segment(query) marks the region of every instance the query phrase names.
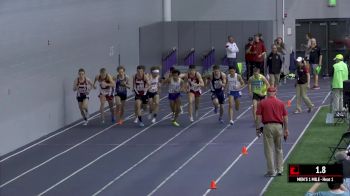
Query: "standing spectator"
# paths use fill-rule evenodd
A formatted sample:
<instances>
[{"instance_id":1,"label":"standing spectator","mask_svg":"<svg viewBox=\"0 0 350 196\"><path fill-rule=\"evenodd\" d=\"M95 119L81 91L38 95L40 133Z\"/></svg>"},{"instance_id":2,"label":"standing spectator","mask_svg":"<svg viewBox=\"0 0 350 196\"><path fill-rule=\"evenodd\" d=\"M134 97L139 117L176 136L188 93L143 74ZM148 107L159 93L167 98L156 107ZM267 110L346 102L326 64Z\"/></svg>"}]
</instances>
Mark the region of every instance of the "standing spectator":
<instances>
[{"instance_id":1,"label":"standing spectator","mask_svg":"<svg viewBox=\"0 0 350 196\"><path fill-rule=\"evenodd\" d=\"M254 41L253 37L249 37L248 40L248 42L245 46L245 52L246 68L246 73L247 75L246 74L247 81L253 74L253 66L252 64L254 56L250 51L253 45Z\"/></svg>"},{"instance_id":2,"label":"standing spectator","mask_svg":"<svg viewBox=\"0 0 350 196\"><path fill-rule=\"evenodd\" d=\"M256 130L257 136L260 136L260 121L264 124L263 130L264 148L265 156L267 163L267 172L265 175L266 177L281 176L283 171L283 160L282 139L282 135L284 135L285 140L288 136L288 118L286 109L284 103L276 97L276 88L270 86L267 91L268 91L268 99L263 100L259 103L258 108L256 112L257 117L256 124Z\"/></svg>"},{"instance_id":3,"label":"standing spectator","mask_svg":"<svg viewBox=\"0 0 350 196\"><path fill-rule=\"evenodd\" d=\"M239 49L237 45L234 40L233 36L228 36L228 42L226 44L226 53L228 62L228 66L234 66L237 70L236 53L240 52L239 51Z\"/></svg>"},{"instance_id":4,"label":"standing spectator","mask_svg":"<svg viewBox=\"0 0 350 196\"><path fill-rule=\"evenodd\" d=\"M272 45L272 50L267 59L267 65L269 72L269 80L270 86L272 86L277 87L279 84L280 76L282 65L283 59L282 61L282 56L278 52L278 48L276 45Z\"/></svg>"},{"instance_id":5,"label":"standing spectator","mask_svg":"<svg viewBox=\"0 0 350 196\"><path fill-rule=\"evenodd\" d=\"M306 104L308 108L308 110L309 114L314 106L311 101L307 95L307 89L311 88L310 87L310 76L308 67L305 64L305 62L303 58L302 57L298 57L297 60L298 65L297 70L297 80L295 85L296 89L296 98L297 100L295 114L303 112L302 111L301 106L301 102L302 98L305 104Z\"/></svg>"},{"instance_id":6,"label":"standing spectator","mask_svg":"<svg viewBox=\"0 0 350 196\"><path fill-rule=\"evenodd\" d=\"M254 67L258 67L260 69L260 73L264 75L264 58L266 53L266 49L264 44L263 41L262 43L258 34L257 33L254 37L255 41L254 41L253 45L249 51L250 52L253 54L253 61L252 63Z\"/></svg>"},{"instance_id":7,"label":"standing spectator","mask_svg":"<svg viewBox=\"0 0 350 196\"><path fill-rule=\"evenodd\" d=\"M332 84L332 93L333 97L332 108L333 114L335 111L335 116L339 116L343 110L343 81L348 80L348 69L347 65L343 62L343 55L338 53L334 59L336 63L333 65L333 69L332 71L333 75Z\"/></svg>"},{"instance_id":8,"label":"standing spectator","mask_svg":"<svg viewBox=\"0 0 350 196\"><path fill-rule=\"evenodd\" d=\"M277 37L277 38L274 42L274 43L277 47L277 51L280 55L282 59L282 64L283 72L285 75L285 69L284 64L285 66L285 60L286 50L285 43L283 41L282 37Z\"/></svg>"},{"instance_id":9,"label":"standing spectator","mask_svg":"<svg viewBox=\"0 0 350 196\"><path fill-rule=\"evenodd\" d=\"M319 187L322 184L320 183L315 183L308 191L305 195L306 196L348 196L350 195L348 191L342 183L331 182L327 182L329 190L330 191L324 191L316 192Z\"/></svg>"},{"instance_id":10,"label":"standing spectator","mask_svg":"<svg viewBox=\"0 0 350 196\"><path fill-rule=\"evenodd\" d=\"M316 40L317 39L313 38L311 40L310 55L309 62L313 71L314 79L314 84L313 89L320 89L318 82L318 77L322 64L322 56L320 47L317 45Z\"/></svg>"},{"instance_id":11,"label":"standing spectator","mask_svg":"<svg viewBox=\"0 0 350 196\"><path fill-rule=\"evenodd\" d=\"M309 59L310 50L311 46L311 41L312 37L311 33L307 33L305 36L306 38L306 42L307 40L306 44L301 44L302 47L305 51L305 60L308 61Z\"/></svg>"}]
</instances>

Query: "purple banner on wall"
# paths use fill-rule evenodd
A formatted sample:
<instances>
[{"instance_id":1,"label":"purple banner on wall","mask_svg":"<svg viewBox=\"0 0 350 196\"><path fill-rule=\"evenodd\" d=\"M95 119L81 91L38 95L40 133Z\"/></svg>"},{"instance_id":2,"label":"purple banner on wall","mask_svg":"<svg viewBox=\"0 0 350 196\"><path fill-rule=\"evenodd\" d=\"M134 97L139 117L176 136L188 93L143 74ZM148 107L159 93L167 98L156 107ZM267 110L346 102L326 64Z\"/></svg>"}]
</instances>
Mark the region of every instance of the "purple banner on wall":
<instances>
[{"instance_id":1,"label":"purple banner on wall","mask_svg":"<svg viewBox=\"0 0 350 196\"><path fill-rule=\"evenodd\" d=\"M173 49L164 59L163 57L162 64L162 75L163 75L170 70L171 67L177 64L177 60L176 49Z\"/></svg>"},{"instance_id":2,"label":"purple banner on wall","mask_svg":"<svg viewBox=\"0 0 350 196\"><path fill-rule=\"evenodd\" d=\"M226 54L222 59L222 65L224 65L228 66L228 60Z\"/></svg>"},{"instance_id":3,"label":"purple banner on wall","mask_svg":"<svg viewBox=\"0 0 350 196\"><path fill-rule=\"evenodd\" d=\"M211 66L215 64L215 49L211 49L204 57L202 64L203 66L203 71L206 71L211 68Z\"/></svg>"},{"instance_id":4,"label":"purple banner on wall","mask_svg":"<svg viewBox=\"0 0 350 196\"><path fill-rule=\"evenodd\" d=\"M196 51L192 50L191 51L184 59L184 64L188 66L192 64L195 64L195 52Z\"/></svg>"}]
</instances>

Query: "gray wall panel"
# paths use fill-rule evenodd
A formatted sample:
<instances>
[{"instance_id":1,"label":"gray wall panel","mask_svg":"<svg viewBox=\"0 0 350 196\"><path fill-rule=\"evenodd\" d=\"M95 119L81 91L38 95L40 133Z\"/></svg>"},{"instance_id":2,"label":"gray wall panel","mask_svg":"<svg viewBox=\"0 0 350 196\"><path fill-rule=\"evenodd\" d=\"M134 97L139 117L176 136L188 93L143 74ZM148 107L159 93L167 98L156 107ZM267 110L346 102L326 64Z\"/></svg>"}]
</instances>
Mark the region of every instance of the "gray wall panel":
<instances>
[{"instance_id":1,"label":"gray wall panel","mask_svg":"<svg viewBox=\"0 0 350 196\"><path fill-rule=\"evenodd\" d=\"M216 64L220 64L222 63L222 59L226 51L225 48L225 44L227 41L227 29L226 22L224 21L213 21L210 23L211 45L215 48Z\"/></svg>"},{"instance_id":2,"label":"gray wall panel","mask_svg":"<svg viewBox=\"0 0 350 196\"><path fill-rule=\"evenodd\" d=\"M179 22L178 25L178 38L179 38L178 42L179 48L178 52L179 58L179 64L183 64L183 60L184 58L188 53L191 48L195 48L195 31L194 22Z\"/></svg>"},{"instance_id":3,"label":"gray wall panel","mask_svg":"<svg viewBox=\"0 0 350 196\"><path fill-rule=\"evenodd\" d=\"M161 65L161 58L160 54L162 53L163 49L163 24L161 23L156 23L154 24L145 26L140 28L140 64L142 64L148 67L150 67L156 65Z\"/></svg>"},{"instance_id":4,"label":"gray wall panel","mask_svg":"<svg viewBox=\"0 0 350 196\"><path fill-rule=\"evenodd\" d=\"M135 67L139 62L139 26L162 21L162 0L153 0L145 2L140 0L102 0L98 1L88 0L78 0L74 1L68 0L47 1L37 0L12 0L1 2L0 11L0 25L7 28L0 28L0 57L1 61L0 68L0 95L2 99L2 108L0 112L0 155L6 153L77 120L80 118L74 92L72 92L72 83L76 76L78 67L85 68L89 77L93 78L100 68L104 66L110 71L114 73L118 60L118 53L121 57L121 63L125 65L128 72L134 71ZM98 91L92 91L89 103L91 113L97 111L99 107L97 96ZM51 45L48 46L47 40L51 40Z\"/></svg>"},{"instance_id":5,"label":"gray wall panel","mask_svg":"<svg viewBox=\"0 0 350 196\"><path fill-rule=\"evenodd\" d=\"M198 65L202 65L202 61L203 57L211 48L212 47L211 42L210 26L210 22L206 21L202 21L198 22L195 22L194 25L195 31L195 35L194 39L196 52L196 64Z\"/></svg>"},{"instance_id":6,"label":"gray wall panel","mask_svg":"<svg viewBox=\"0 0 350 196\"><path fill-rule=\"evenodd\" d=\"M165 56L171 48L175 47L178 48L178 23L176 22L164 22L163 25L163 47L162 56Z\"/></svg>"}]
</instances>

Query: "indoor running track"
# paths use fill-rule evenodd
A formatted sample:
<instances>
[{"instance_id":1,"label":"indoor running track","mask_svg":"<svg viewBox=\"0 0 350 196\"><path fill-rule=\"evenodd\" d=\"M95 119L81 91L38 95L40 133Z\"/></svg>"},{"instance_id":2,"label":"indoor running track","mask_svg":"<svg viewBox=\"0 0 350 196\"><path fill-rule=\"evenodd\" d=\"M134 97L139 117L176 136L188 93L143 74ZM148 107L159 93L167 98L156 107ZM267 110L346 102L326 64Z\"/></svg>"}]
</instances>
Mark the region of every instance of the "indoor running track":
<instances>
[{"instance_id":1,"label":"indoor running track","mask_svg":"<svg viewBox=\"0 0 350 196\"><path fill-rule=\"evenodd\" d=\"M263 150L262 138L257 138L252 118L251 101L247 94L247 89L244 89L239 112L235 112L235 122L233 126L228 126L227 111L227 105L225 105L225 124L219 124L218 115L214 115L209 92L202 96L198 118L191 124L186 113L188 108L184 107L184 113L179 120L181 127L173 127L170 122L170 112L166 95L162 93L161 105L157 123L152 125L144 115L146 126L142 128L133 123L133 99L128 100L126 115L130 119L121 126L114 125L109 122L101 124L98 116L89 122L88 126L78 125L57 131L0 159L0 196L29 195L119 195L123 196L158 195L165 196L180 195L184 196L207 195L259 195L270 179L263 176L266 171L266 165ZM309 90L309 96L316 106L312 113L307 113L305 105L303 114L291 114L295 107L295 90L292 81L279 87L278 96L283 102L293 98L292 107L288 108L290 135L287 142L283 142L284 155L286 155L311 119L319 106L328 104L329 86L329 80L321 80L321 90ZM212 180L217 180L217 190L208 189ZM241 156L242 146L248 146L248 155ZM183 104L186 106L186 96L183 96Z\"/></svg>"}]
</instances>

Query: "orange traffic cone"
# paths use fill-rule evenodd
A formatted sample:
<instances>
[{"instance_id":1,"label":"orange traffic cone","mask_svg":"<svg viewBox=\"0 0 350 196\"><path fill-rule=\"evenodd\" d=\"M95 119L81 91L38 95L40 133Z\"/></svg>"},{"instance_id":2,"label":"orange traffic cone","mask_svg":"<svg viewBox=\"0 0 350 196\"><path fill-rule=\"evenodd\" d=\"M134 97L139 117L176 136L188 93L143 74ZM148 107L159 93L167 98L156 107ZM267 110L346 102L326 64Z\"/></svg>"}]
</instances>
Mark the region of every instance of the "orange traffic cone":
<instances>
[{"instance_id":1,"label":"orange traffic cone","mask_svg":"<svg viewBox=\"0 0 350 196\"><path fill-rule=\"evenodd\" d=\"M291 107L291 100L288 100L286 104L287 107Z\"/></svg>"},{"instance_id":2,"label":"orange traffic cone","mask_svg":"<svg viewBox=\"0 0 350 196\"><path fill-rule=\"evenodd\" d=\"M249 154L248 153L248 151L246 147L246 146L243 146L242 150L242 154L245 155Z\"/></svg>"},{"instance_id":3,"label":"orange traffic cone","mask_svg":"<svg viewBox=\"0 0 350 196\"><path fill-rule=\"evenodd\" d=\"M217 188L216 183L213 179L210 184L210 189L216 189Z\"/></svg>"}]
</instances>

